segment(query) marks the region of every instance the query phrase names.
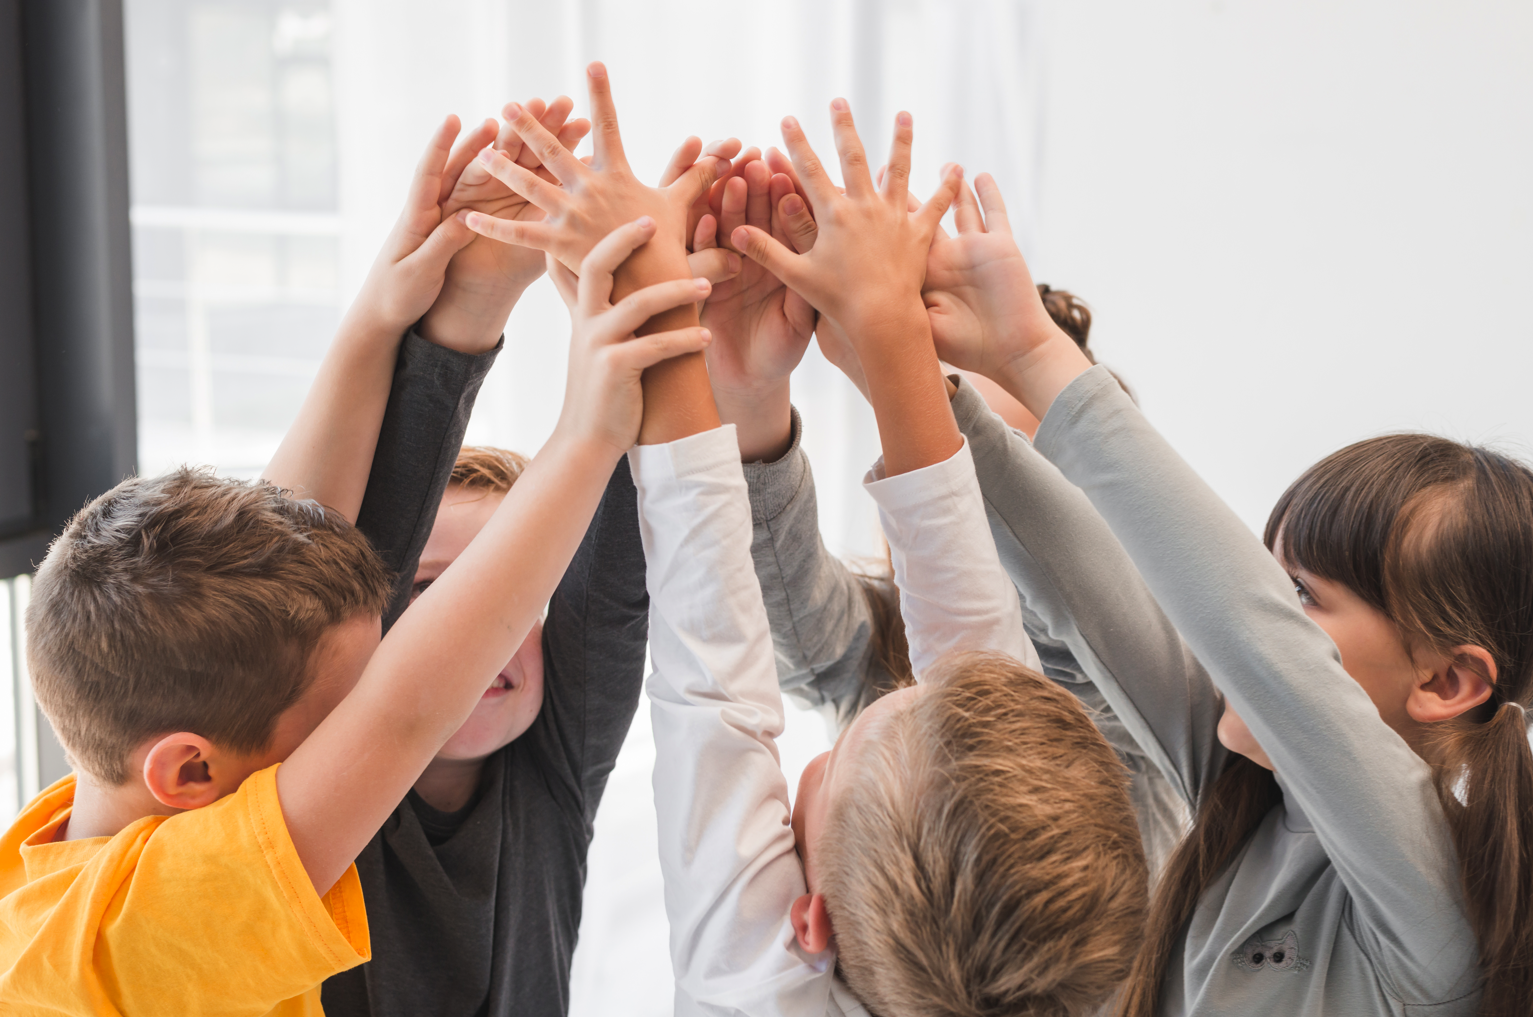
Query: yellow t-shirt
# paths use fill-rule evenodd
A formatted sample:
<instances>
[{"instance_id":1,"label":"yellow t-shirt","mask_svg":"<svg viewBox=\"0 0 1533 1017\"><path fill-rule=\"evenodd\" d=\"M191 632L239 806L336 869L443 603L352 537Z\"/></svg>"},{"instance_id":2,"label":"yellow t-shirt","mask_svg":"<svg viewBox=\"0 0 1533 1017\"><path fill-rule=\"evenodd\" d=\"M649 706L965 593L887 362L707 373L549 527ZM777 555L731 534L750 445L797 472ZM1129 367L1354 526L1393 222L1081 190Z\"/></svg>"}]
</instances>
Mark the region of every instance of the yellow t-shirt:
<instances>
[{"instance_id":1,"label":"yellow t-shirt","mask_svg":"<svg viewBox=\"0 0 1533 1017\"><path fill-rule=\"evenodd\" d=\"M0 1010L7 1014L169 1015L321 1016L319 985L325 978L370 959L370 945L361 888L354 865L322 899L317 895L295 851L279 806L274 766L250 776L237 791L209 806L169 817L143 817L112 837L53 842L53 837L72 809L76 778L66 777L36 797L0 841Z\"/></svg>"}]
</instances>

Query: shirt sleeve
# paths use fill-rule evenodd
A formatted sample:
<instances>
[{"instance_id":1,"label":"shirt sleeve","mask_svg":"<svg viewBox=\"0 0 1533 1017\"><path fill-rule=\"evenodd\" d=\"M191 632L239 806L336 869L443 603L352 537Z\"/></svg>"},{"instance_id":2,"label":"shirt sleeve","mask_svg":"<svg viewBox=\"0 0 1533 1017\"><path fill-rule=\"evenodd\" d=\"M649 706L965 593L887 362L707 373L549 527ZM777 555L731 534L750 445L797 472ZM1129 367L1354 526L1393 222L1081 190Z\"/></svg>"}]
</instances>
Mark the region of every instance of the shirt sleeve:
<instances>
[{"instance_id":1,"label":"shirt sleeve","mask_svg":"<svg viewBox=\"0 0 1533 1017\"><path fill-rule=\"evenodd\" d=\"M791 449L776 461L745 464L743 468L749 493L753 527L752 555L771 629L781 690L811 708L830 708L842 725L852 718L883 675L872 651L873 621L863 584L846 564L827 550L819 530L814 478L801 444L802 420L794 408Z\"/></svg>"},{"instance_id":2,"label":"shirt sleeve","mask_svg":"<svg viewBox=\"0 0 1533 1017\"><path fill-rule=\"evenodd\" d=\"M385 633L408 605L415 571L458 455L478 391L504 343L478 356L460 353L427 341L411 328L401 345L365 493L356 524L396 576L393 592L382 623Z\"/></svg>"},{"instance_id":3,"label":"shirt sleeve","mask_svg":"<svg viewBox=\"0 0 1533 1017\"><path fill-rule=\"evenodd\" d=\"M863 484L878 506L881 524L889 546L908 640L912 669L919 680L943 654L956 650L980 650L1005 653L1034 671L1040 668L1039 656L1024 633L1017 591L1001 567L986 518L967 438L958 450L946 461L892 477L885 477L881 458L867 476Z\"/></svg>"},{"instance_id":4,"label":"shirt sleeve","mask_svg":"<svg viewBox=\"0 0 1533 1017\"><path fill-rule=\"evenodd\" d=\"M1379 964L1407 982L1419 971L1447 970L1473 948L1474 936L1465 917L1456 855L1428 765L1381 718L1369 695L1344 671L1335 644L1303 612L1287 574L1242 522L1153 429L1105 370L1096 367L1078 378L1056 399L1038 432L1038 448L1086 493L1130 554L1145 582L1271 759L1285 792L1305 814L1349 894L1356 919L1348 924Z\"/></svg>"},{"instance_id":5,"label":"shirt sleeve","mask_svg":"<svg viewBox=\"0 0 1533 1017\"><path fill-rule=\"evenodd\" d=\"M640 537L636 489L626 459L617 465L586 534L551 599L543 629L544 705L532 727L523 737L554 765L548 768L551 779L562 780L573 808L589 829L619 751L629 729L641 695L647 654L649 597L646 590L644 548Z\"/></svg>"},{"instance_id":6,"label":"shirt sleeve","mask_svg":"<svg viewBox=\"0 0 1533 1017\"><path fill-rule=\"evenodd\" d=\"M1224 703L1205 670L1163 610L1128 554L1090 499L1023 437L992 412L973 388L962 381L952 403L961 430L968 437L1000 558L1022 597L1025 614L1033 620L1043 659L1056 672L1077 668L1090 678L1119 721L1185 802L1195 805L1201 790L1222 770L1227 752L1217 740L1217 725Z\"/></svg>"},{"instance_id":7,"label":"shirt sleeve","mask_svg":"<svg viewBox=\"0 0 1533 1017\"><path fill-rule=\"evenodd\" d=\"M273 767L249 777L238 791L209 806L169 817L140 820L97 851L74 876L19 960L4 975L0 990L8 1002L46 1012L230 1015L318 1012L320 982L370 958L366 913L354 866L323 898L316 893L292 843L283 819ZM45 891L44 881L67 879L62 871L33 884Z\"/></svg>"},{"instance_id":8,"label":"shirt sleeve","mask_svg":"<svg viewBox=\"0 0 1533 1017\"><path fill-rule=\"evenodd\" d=\"M661 445L640 446L631 451L651 601L651 652L654 668L649 684L656 752L654 779L660 855L678 999L692 1004L677 1011L823 1016L835 967L831 954L805 955L798 947L789 919L791 903L807 890L789 823L789 798L774 742L785 722L765 610L751 560L751 516L733 425Z\"/></svg>"}]
</instances>

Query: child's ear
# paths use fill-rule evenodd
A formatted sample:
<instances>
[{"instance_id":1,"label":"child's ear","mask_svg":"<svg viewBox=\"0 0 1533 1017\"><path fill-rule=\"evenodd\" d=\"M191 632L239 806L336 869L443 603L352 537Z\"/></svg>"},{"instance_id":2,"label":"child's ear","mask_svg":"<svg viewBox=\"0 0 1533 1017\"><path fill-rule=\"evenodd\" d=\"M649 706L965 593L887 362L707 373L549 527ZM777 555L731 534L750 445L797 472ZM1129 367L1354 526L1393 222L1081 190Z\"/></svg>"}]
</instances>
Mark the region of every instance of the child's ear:
<instances>
[{"instance_id":1,"label":"child's ear","mask_svg":"<svg viewBox=\"0 0 1533 1017\"><path fill-rule=\"evenodd\" d=\"M799 945L807 952L813 954L821 953L829 947L834 934L823 896L819 894L804 894L796 899L791 906L790 917Z\"/></svg>"},{"instance_id":2,"label":"child's ear","mask_svg":"<svg viewBox=\"0 0 1533 1017\"><path fill-rule=\"evenodd\" d=\"M179 732L162 738L151 747L146 756L143 769L145 782L151 793L161 804L179 810L195 809L210 804L221 796L222 792L211 771L210 764L214 748L204 737L188 732Z\"/></svg>"},{"instance_id":3,"label":"child's ear","mask_svg":"<svg viewBox=\"0 0 1533 1017\"><path fill-rule=\"evenodd\" d=\"M1406 704L1407 714L1419 723L1430 723L1458 717L1489 699L1497 676L1496 665L1490 653L1480 646L1465 645L1456 647L1435 661L1432 673L1412 690Z\"/></svg>"}]
</instances>

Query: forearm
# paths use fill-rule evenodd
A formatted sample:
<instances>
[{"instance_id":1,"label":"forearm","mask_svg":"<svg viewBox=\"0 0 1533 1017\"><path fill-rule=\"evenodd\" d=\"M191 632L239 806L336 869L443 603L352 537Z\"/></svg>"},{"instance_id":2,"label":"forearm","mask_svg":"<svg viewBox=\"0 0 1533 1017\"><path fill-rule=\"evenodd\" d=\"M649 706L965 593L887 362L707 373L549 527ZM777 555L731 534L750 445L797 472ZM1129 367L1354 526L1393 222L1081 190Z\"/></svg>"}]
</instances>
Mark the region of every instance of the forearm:
<instances>
[{"instance_id":1,"label":"forearm","mask_svg":"<svg viewBox=\"0 0 1533 1017\"><path fill-rule=\"evenodd\" d=\"M810 465L797 441L802 427L790 416L790 450L777 460L743 466L750 497L754 529L752 554L772 633L780 688L811 706L832 705L842 722L850 718L872 695L872 687L886 676L871 651L875 623L862 581L825 547L819 529L814 482Z\"/></svg>"},{"instance_id":2,"label":"forearm","mask_svg":"<svg viewBox=\"0 0 1533 1017\"><path fill-rule=\"evenodd\" d=\"M297 416L263 474L263 479L293 492L296 497L312 499L354 522L363 499L404 327L396 329L368 319L353 309L342 323Z\"/></svg>"},{"instance_id":3,"label":"forearm","mask_svg":"<svg viewBox=\"0 0 1533 1017\"><path fill-rule=\"evenodd\" d=\"M638 438L639 445L660 444L719 427L720 421L714 403L703 353L680 356L648 368L643 375L644 415ZM683 247L659 236L633 254L616 272L611 300L615 303L636 290L659 282L691 277ZM700 318L696 305L685 305L652 317L636 333L643 335L697 326Z\"/></svg>"},{"instance_id":4,"label":"forearm","mask_svg":"<svg viewBox=\"0 0 1533 1017\"><path fill-rule=\"evenodd\" d=\"M410 332L401 345L362 503L355 522L396 576L394 592L383 619L385 633L407 606L417 562L431 531L443 493L449 481L478 391L498 352L498 346L478 355L468 355L427 341L416 332Z\"/></svg>"},{"instance_id":5,"label":"forearm","mask_svg":"<svg viewBox=\"0 0 1533 1017\"><path fill-rule=\"evenodd\" d=\"M886 476L891 477L946 461L960 449L963 440L953 419L940 366L932 342L928 319L917 303L919 313L897 309L882 321L848 328L855 335L880 436Z\"/></svg>"},{"instance_id":6,"label":"forearm","mask_svg":"<svg viewBox=\"0 0 1533 1017\"><path fill-rule=\"evenodd\" d=\"M328 887L345 869L445 741L461 725L495 675L516 650L543 609L586 530L619 454L605 443L556 435L527 469L472 544L398 622L374 654L356 687L289 759L280 772L279 787L295 845L317 888Z\"/></svg>"}]
</instances>

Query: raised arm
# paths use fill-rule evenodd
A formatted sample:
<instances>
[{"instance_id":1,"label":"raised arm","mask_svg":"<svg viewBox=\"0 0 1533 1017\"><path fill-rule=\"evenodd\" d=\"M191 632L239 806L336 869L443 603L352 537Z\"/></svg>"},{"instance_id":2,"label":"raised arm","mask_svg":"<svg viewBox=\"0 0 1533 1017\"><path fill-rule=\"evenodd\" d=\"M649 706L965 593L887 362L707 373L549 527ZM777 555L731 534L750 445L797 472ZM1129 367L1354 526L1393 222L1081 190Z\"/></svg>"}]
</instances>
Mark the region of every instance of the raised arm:
<instances>
[{"instance_id":1,"label":"raised arm","mask_svg":"<svg viewBox=\"0 0 1533 1017\"><path fill-rule=\"evenodd\" d=\"M448 737L456 731L543 609L582 538L619 457L634 440L642 413L640 375L648 365L679 352L700 350L707 342L699 329L632 339L633 329L661 309L696 300L701 289L688 278L640 291L614 310L609 303L612 270L655 233L653 221L639 221L615 231L585 262L564 407L554 434L465 553L411 607L373 655L356 686L278 771L278 784L293 843L317 889L326 890L345 870Z\"/></svg>"},{"instance_id":2,"label":"raised arm","mask_svg":"<svg viewBox=\"0 0 1533 1017\"><path fill-rule=\"evenodd\" d=\"M1305 815L1354 900L1360 935L1382 963L1402 975L1458 955L1474 937L1462 915L1462 898L1452 844L1428 766L1383 720L1365 690L1344 671L1334 644L1302 611L1289 576L1241 521L1153 429L1104 368L1085 370L1061 388L1046 409L1037 445L1091 500L1132 558L1156 598L1270 757L1285 794ZM1045 378L1020 388L1035 399L1053 385ZM1055 379L1064 375L1062 354Z\"/></svg>"},{"instance_id":3,"label":"raised arm","mask_svg":"<svg viewBox=\"0 0 1533 1017\"><path fill-rule=\"evenodd\" d=\"M442 288L449 259L475 237L460 220L442 214L441 196L476 150L493 139L493 131L483 124L454 152L452 146L460 125L453 115L437 130L417 168L404 209L340 327L297 416L262 477L302 498L311 498L354 522L362 502L395 367L395 354L406 331L431 307Z\"/></svg>"},{"instance_id":4,"label":"raised arm","mask_svg":"<svg viewBox=\"0 0 1533 1017\"><path fill-rule=\"evenodd\" d=\"M790 920L791 905L806 889L791 830L788 791L774 743L784 724L765 609L752 567L750 512L732 424L665 445L639 446L632 454L651 595L651 652L655 667L649 685L656 746L655 799L672 959L679 995L701 1011L823 1016L835 967L826 956L805 956L798 948Z\"/></svg>"}]
</instances>

